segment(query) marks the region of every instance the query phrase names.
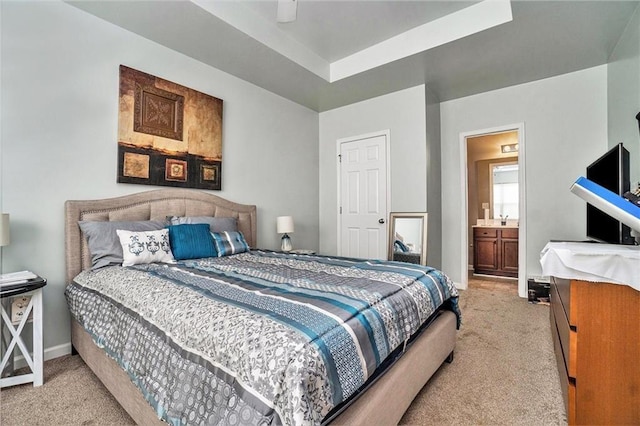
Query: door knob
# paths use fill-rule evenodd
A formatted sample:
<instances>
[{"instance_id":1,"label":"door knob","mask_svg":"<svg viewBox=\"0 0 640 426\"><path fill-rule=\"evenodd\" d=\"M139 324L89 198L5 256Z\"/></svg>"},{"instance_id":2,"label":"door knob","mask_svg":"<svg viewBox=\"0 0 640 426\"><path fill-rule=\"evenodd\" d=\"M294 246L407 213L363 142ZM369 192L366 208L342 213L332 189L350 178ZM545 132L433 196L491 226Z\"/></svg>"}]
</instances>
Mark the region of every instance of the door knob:
<instances>
[{"instance_id":1,"label":"door knob","mask_svg":"<svg viewBox=\"0 0 640 426\"><path fill-rule=\"evenodd\" d=\"M385 223L385 219L381 218L381 220L380 218L378 222L381 224L384 224Z\"/></svg>"}]
</instances>

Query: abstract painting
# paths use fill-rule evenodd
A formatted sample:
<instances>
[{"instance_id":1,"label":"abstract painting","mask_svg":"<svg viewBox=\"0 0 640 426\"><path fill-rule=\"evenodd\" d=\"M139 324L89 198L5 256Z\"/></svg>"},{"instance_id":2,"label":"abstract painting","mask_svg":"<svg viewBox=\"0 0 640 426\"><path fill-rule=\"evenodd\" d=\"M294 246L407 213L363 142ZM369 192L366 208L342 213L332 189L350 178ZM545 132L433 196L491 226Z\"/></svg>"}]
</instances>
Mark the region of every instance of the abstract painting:
<instances>
[{"instance_id":1,"label":"abstract painting","mask_svg":"<svg viewBox=\"0 0 640 426\"><path fill-rule=\"evenodd\" d=\"M120 71L118 140L118 182L217 190L221 190L222 166L222 100L206 94L122 65Z\"/></svg>"}]
</instances>

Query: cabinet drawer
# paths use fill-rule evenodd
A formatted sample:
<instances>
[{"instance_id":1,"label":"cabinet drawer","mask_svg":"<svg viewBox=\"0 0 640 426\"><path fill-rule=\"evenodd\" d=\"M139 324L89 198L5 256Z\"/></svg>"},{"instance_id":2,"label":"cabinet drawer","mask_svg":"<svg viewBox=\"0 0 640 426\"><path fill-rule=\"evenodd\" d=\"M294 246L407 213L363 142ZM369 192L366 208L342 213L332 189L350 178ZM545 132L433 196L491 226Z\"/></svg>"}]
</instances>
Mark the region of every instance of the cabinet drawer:
<instances>
[{"instance_id":1,"label":"cabinet drawer","mask_svg":"<svg viewBox=\"0 0 640 426\"><path fill-rule=\"evenodd\" d=\"M501 230L502 235L501 233L502 238L517 239L518 237L518 229L516 228L506 228Z\"/></svg>"},{"instance_id":2,"label":"cabinet drawer","mask_svg":"<svg viewBox=\"0 0 640 426\"><path fill-rule=\"evenodd\" d=\"M560 384L566 412L570 411L568 406L569 400L568 392L569 380L561 344L559 338L558 331L553 309L550 309L550 321L551 331L558 372L559 374Z\"/></svg>"},{"instance_id":3,"label":"cabinet drawer","mask_svg":"<svg viewBox=\"0 0 640 426\"><path fill-rule=\"evenodd\" d=\"M474 237L491 237L496 238L497 236L497 229L493 228L474 228Z\"/></svg>"},{"instance_id":4,"label":"cabinet drawer","mask_svg":"<svg viewBox=\"0 0 640 426\"><path fill-rule=\"evenodd\" d=\"M571 290L571 285L569 280L552 277L553 287L557 288L556 289L557 295L564 311L566 317L568 321L570 320Z\"/></svg>"},{"instance_id":5,"label":"cabinet drawer","mask_svg":"<svg viewBox=\"0 0 640 426\"><path fill-rule=\"evenodd\" d=\"M570 373L570 329L568 319L562 306L556 285L552 285L550 291L551 309L553 312L553 316L555 319L558 335L564 361L566 371Z\"/></svg>"},{"instance_id":6,"label":"cabinet drawer","mask_svg":"<svg viewBox=\"0 0 640 426\"><path fill-rule=\"evenodd\" d=\"M569 382L568 387L567 415L568 419L568 425L575 425L577 422L577 403L576 398L577 394L576 389L576 383L572 382Z\"/></svg>"},{"instance_id":7,"label":"cabinet drawer","mask_svg":"<svg viewBox=\"0 0 640 426\"><path fill-rule=\"evenodd\" d=\"M578 335L576 331L570 329L569 334L569 341L568 354L565 354L567 361L567 371L570 378L577 379L577 367L578 339Z\"/></svg>"}]
</instances>

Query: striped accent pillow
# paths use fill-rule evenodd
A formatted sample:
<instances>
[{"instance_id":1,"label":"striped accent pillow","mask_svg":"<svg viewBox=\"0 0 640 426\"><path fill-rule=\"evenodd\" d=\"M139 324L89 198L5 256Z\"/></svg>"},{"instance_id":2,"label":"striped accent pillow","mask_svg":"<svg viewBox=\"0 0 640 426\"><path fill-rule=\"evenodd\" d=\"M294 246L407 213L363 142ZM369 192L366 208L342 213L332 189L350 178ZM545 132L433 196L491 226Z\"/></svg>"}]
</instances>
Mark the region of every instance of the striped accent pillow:
<instances>
[{"instance_id":1,"label":"striped accent pillow","mask_svg":"<svg viewBox=\"0 0 640 426\"><path fill-rule=\"evenodd\" d=\"M242 233L238 231L229 231L225 232L217 232L211 233L214 242L218 257L241 253L250 251L250 249Z\"/></svg>"}]
</instances>

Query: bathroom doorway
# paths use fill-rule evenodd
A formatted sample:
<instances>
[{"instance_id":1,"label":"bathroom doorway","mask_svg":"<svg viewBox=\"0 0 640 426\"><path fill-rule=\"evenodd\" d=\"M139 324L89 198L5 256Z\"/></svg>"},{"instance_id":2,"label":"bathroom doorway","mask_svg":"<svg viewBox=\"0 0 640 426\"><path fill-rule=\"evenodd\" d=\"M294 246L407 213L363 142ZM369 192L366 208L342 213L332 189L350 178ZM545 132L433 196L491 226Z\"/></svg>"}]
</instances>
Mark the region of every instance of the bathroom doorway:
<instances>
[{"instance_id":1,"label":"bathroom doorway","mask_svg":"<svg viewBox=\"0 0 640 426\"><path fill-rule=\"evenodd\" d=\"M518 292L521 297L526 297L526 269L524 205L524 148L523 144L524 126L522 124L466 133L461 136L465 191L463 216L465 220L463 236L464 278L475 274L493 276L513 280L513 285L518 287Z\"/></svg>"}]
</instances>

